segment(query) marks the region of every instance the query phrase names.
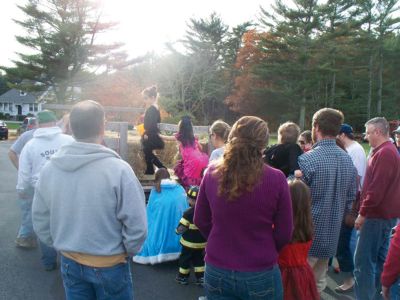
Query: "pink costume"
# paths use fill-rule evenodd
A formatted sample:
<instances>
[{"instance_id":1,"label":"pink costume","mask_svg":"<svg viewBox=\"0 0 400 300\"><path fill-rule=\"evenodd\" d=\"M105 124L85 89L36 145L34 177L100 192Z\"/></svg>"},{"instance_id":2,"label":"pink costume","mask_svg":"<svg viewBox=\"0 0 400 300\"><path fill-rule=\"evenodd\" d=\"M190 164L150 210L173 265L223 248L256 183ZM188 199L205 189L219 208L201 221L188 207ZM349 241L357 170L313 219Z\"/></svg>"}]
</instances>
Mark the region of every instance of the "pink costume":
<instances>
[{"instance_id":1,"label":"pink costume","mask_svg":"<svg viewBox=\"0 0 400 300\"><path fill-rule=\"evenodd\" d=\"M182 185L186 188L192 185L200 185L203 170L207 167L208 163L208 155L201 151L201 146L196 138L193 146L183 146L182 143L179 143L179 150L183 160L178 161L178 162L174 169L176 175L179 179Z\"/></svg>"}]
</instances>

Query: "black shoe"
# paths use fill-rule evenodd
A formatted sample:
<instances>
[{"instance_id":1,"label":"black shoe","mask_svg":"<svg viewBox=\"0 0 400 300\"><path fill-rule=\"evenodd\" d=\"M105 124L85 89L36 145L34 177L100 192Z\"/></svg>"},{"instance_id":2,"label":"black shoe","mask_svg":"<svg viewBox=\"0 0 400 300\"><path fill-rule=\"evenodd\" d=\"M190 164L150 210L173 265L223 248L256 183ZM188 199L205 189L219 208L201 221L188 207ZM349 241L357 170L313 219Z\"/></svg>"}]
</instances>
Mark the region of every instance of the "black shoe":
<instances>
[{"instance_id":1,"label":"black shoe","mask_svg":"<svg viewBox=\"0 0 400 300\"><path fill-rule=\"evenodd\" d=\"M188 277L182 277L178 275L177 275L175 279L177 283L178 283L182 285L188 285Z\"/></svg>"},{"instance_id":2,"label":"black shoe","mask_svg":"<svg viewBox=\"0 0 400 300\"><path fill-rule=\"evenodd\" d=\"M199 277L198 279L197 277L195 284L201 286L205 285L204 284L204 277Z\"/></svg>"},{"instance_id":3,"label":"black shoe","mask_svg":"<svg viewBox=\"0 0 400 300\"><path fill-rule=\"evenodd\" d=\"M48 271L49 272L57 269L57 263L52 263L54 264L45 265L44 267L45 271Z\"/></svg>"}]
</instances>

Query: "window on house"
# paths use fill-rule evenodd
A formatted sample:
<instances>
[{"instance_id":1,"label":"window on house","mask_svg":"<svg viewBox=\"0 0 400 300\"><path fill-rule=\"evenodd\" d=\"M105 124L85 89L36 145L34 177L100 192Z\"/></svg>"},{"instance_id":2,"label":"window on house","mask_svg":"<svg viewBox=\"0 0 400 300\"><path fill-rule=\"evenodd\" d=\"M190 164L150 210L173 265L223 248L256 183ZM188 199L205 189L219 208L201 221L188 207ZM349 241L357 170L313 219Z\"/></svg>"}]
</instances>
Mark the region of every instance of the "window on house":
<instances>
[{"instance_id":1,"label":"window on house","mask_svg":"<svg viewBox=\"0 0 400 300\"><path fill-rule=\"evenodd\" d=\"M38 110L38 104L34 104L34 111L37 112Z\"/></svg>"},{"instance_id":2,"label":"window on house","mask_svg":"<svg viewBox=\"0 0 400 300\"><path fill-rule=\"evenodd\" d=\"M26 96L27 94L27 93L21 90L20 91L20 96Z\"/></svg>"},{"instance_id":3,"label":"window on house","mask_svg":"<svg viewBox=\"0 0 400 300\"><path fill-rule=\"evenodd\" d=\"M34 105L33 104L29 104L29 111L32 112L33 112L34 108Z\"/></svg>"},{"instance_id":4,"label":"window on house","mask_svg":"<svg viewBox=\"0 0 400 300\"><path fill-rule=\"evenodd\" d=\"M13 112L13 104L11 103L9 103L9 111L12 112Z\"/></svg>"},{"instance_id":5,"label":"window on house","mask_svg":"<svg viewBox=\"0 0 400 300\"><path fill-rule=\"evenodd\" d=\"M3 110L3 103L0 103L0 110Z\"/></svg>"},{"instance_id":6,"label":"window on house","mask_svg":"<svg viewBox=\"0 0 400 300\"><path fill-rule=\"evenodd\" d=\"M7 111L8 109L8 103L4 103L4 111Z\"/></svg>"}]
</instances>

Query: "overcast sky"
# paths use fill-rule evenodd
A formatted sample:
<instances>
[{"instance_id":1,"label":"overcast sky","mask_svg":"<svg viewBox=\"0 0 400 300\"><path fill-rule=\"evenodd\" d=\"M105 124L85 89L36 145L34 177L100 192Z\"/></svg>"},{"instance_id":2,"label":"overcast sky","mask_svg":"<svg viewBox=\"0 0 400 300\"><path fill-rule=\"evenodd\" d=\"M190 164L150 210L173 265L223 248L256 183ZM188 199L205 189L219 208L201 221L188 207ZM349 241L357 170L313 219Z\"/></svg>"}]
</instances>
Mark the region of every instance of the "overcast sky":
<instances>
[{"instance_id":1,"label":"overcast sky","mask_svg":"<svg viewBox=\"0 0 400 300\"><path fill-rule=\"evenodd\" d=\"M126 49L130 57L138 56L151 51L162 53L166 41L175 41L183 37L186 27L186 22L191 18L206 18L214 11L218 13L224 22L231 27L250 20L256 20L260 12L260 4L265 8L269 7L273 0L248 0L244 1L222 0L143 0L139 1L125 0L104 0L104 11L108 14L109 18L120 23L117 30L113 31L108 37L109 41L120 41L126 43ZM0 65L11 65L11 59L16 59L15 51L24 51L15 40L15 35L25 32L11 20L14 19L23 20L23 14L16 6L16 4L24 4L27 0L2 0L0 12L1 43L0 52Z\"/></svg>"}]
</instances>

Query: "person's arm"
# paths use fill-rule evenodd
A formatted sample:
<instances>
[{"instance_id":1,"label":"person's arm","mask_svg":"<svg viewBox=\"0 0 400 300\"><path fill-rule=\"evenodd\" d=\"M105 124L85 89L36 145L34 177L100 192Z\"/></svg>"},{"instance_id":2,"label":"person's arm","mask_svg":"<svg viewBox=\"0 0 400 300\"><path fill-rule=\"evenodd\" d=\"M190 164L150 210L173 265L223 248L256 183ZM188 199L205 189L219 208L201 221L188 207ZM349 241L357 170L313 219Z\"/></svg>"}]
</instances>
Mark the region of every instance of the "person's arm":
<instances>
[{"instance_id":1,"label":"person's arm","mask_svg":"<svg viewBox=\"0 0 400 300\"><path fill-rule=\"evenodd\" d=\"M25 132L20 136L18 138L9 149L8 155L11 161L16 168L17 170L19 167L19 157L26 143L31 139L33 134L30 132Z\"/></svg>"},{"instance_id":2,"label":"person's arm","mask_svg":"<svg viewBox=\"0 0 400 300\"><path fill-rule=\"evenodd\" d=\"M11 148L8 153L9 158L10 160L17 170L18 170L19 166L19 158L16 152L14 152Z\"/></svg>"},{"instance_id":3,"label":"person's arm","mask_svg":"<svg viewBox=\"0 0 400 300\"><path fill-rule=\"evenodd\" d=\"M29 150L29 147L24 147L22 151L21 155L19 158L19 166L18 173L17 190L20 196L20 197L24 198L27 194L31 192L33 188L31 184L32 180L32 161L31 154Z\"/></svg>"},{"instance_id":4,"label":"person's arm","mask_svg":"<svg viewBox=\"0 0 400 300\"><path fill-rule=\"evenodd\" d=\"M187 218L187 211L186 211L180 220L178 225L176 229L176 233L178 234L182 234L186 232L189 228L190 223Z\"/></svg>"},{"instance_id":5,"label":"person's arm","mask_svg":"<svg viewBox=\"0 0 400 300\"><path fill-rule=\"evenodd\" d=\"M383 267L383 271L381 275L382 290L386 290L385 291L389 297L389 290L391 286L395 283L398 278L400 274L400 228L396 228L395 233L391 241L388 253ZM386 298L389 299L391 298Z\"/></svg>"},{"instance_id":6,"label":"person's arm","mask_svg":"<svg viewBox=\"0 0 400 300\"><path fill-rule=\"evenodd\" d=\"M302 155L298 157L298 162L299 168L301 172L302 176L302 180L309 186L311 186L314 174L314 171L312 165L308 162L306 157L305 154ZM299 172L298 175L300 174Z\"/></svg>"},{"instance_id":7,"label":"person's arm","mask_svg":"<svg viewBox=\"0 0 400 300\"><path fill-rule=\"evenodd\" d=\"M35 192L32 207L32 221L35 233L36 233L41 241L47 245L51 246L53 243L50 230L50 212L48 202L47 204L42 196L42 190L43 188L41 183L41 179L39 178Z\"/></svg>"},{"instance_id":8,"label":"person's arm","mask_svg":"<svg viewBox=\"0 0 400 300\"><path fill-rule=\"evenodd\" d=\"M298 159L302 152L301 148L296 144L292 144L289 150L289 174L293 175L295 171L299 169Z\"/></svg>"},{"instance_id":9,"label":"person's arm","mask_svg":"<svg viewBox=\"0 0 400 300\"><path fill-rule=\"evenodd\" d=\"M273 235L275 242L276 248L278 252L287 244L291 241L293 229L293 222L292 207L290 193L288 185L286 179L283 174L281 174L282 178L280 179L279 192L279 198L277 202L277 210L273 222L274 226L273 231Z\"/></svg>"},{"instance_id":10,"label":"person's arm","mask_svg":"<svg viewBox=\"0 0 400 300\"><path fill-rule=\"evenodd\" d=\"M207 182L213 178L209 178L211 175L209 169L204 176L202 181L200 187L199 193L196 201L194 217L194 224L198 227L200 232L207 240L212 228L212 215L210 205L205 191Z\"/></svg>"},{"instance_id":11,"label":"person's arm","mask_svg":"<svg viewBox=\"0 0 400 300\"><path fill-rule=\"evenodd\" d=\"M173 136L169 136L160 134L159 135L163 140L168 141L176 141L176 140L175 136L171 135Z\"/></svg>"},{"instance_id":12,"label":"person's arm","mask_svg":"<svg viewBox=\"0 0 400 300\"><path fill-rule=\"evenodd\" d=\"M394 160L399 158L393 157L390 152L381 152L379 157L375 157L372 167L370 174L369 183L365 191L363 189L362 197L363 197L361 206L360 211L361 216L365 217L368 211L374 211L377 206L379 206L384 199L385 195L382 191L387 190L387 186L392 184L393 172L392 173Z\"/></svg>"},{"instance_id":13,"label":"person's arm","mask_svg":"<svg viewBox=\"0 0 400 300\"><path fill-rule=\"evenodd\" d=\"M346 202L346 214L348 214L352 213L352 207L353 203L356 199L359 183L359 177L357 171L357 170L353 164L352 174L351 178L352 178L346 194L347 197Z\"/></svg>"},{"instance_id":14,"label":"person's arm","mask_svg":"<svg viewBox=\"0 0 400 300\"><path fill-rule=\"evenodd\" d=\"M133 172L131 168L127 165L125 170L122 174L120 192L118 196L116 214L118 219L123 224L122 231L123 242L128 255L134 255L139 252L147 236L147 220L145 200L145 196L139 181Z\"/></svg>"}]
</instances>

